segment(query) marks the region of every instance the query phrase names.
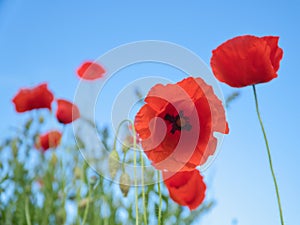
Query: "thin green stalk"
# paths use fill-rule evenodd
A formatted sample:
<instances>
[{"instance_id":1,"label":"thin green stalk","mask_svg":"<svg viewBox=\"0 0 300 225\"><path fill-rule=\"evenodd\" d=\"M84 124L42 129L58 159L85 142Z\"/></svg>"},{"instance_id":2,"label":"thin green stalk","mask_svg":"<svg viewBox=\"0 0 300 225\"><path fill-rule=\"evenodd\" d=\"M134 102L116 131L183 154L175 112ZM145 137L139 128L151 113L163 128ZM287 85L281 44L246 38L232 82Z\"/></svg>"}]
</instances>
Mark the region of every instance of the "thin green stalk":
<instances>
[{"instance_id":1,"label":"thin green stalk","mask_svg":"<svg viewBox=\"0 0 300 225\"><path fill-rule=\"evenodd\" d=\"M136 225L138 225L139 218L138 217L138 193L137 176L137 160L136 149L135 151L136 147L136 135L133 123L131 121L132 126L133 136L133 140L134 156L134 176L135 192L135 204L136 220Z\"/></svg>"},{"instance_id":2,"label":"thin green stalk","mask_svg":"<svg viewBox=\"0 0 300 225\"><path fill-rule=\"evenodd\" d=\"M160 184L160 171L157 171L157 178L158 186L159 200L159 204L158 219L158 225L161 225L161 219L162 215L161 217L162 202L162 194Z\"/></svg>"},{"instance_id":3,"label":"thin green stalk","mask_svg":"<svg viewBox=\"0 0 300 225\"><path fill-rule=\"evenodd\" d=\"M143 212L144 220L144 224L147 225L147 210L146 203L145 192L144 175L144 161L142 151L140 151L141 168L141 173L142 189L142 196L143 204L143 208L144 214Z\"/></svg>"},{"instance_id":4,"label":"thin green stalk","mask_svg":"<svg viewBox=\"0 0 300 225\"><path fill-rule=\"evenodd\" d=\"M123 124L127 122L133 125L132 121L131 121L127 119L126 119L122 121L119 125L117 129L115 139L114 137L113 149L116 149L117 139L120 129Z\"/></svg>"},{"instance_id":5,"label":"thin green stalk","mask_svg":"<svg viewBox=\"0 0 300 225\"><path fill-rule=\"evenodd\" d=\"M88 212L89 210L89 206L91 198L91 194L92 190L91 191L91 186L89 183L89 190L88 195L87 204L85 208L84 215L82 223L82 225L84 225L87 219Z\"/></svg>"},{"instance_id":6,"label":"thin green stalk","mask_svg":"<svg viewBox=\"0 0 300 225\"><path fill-rule=\"evenodd\" d=\"M268 156L269 161L269 165L271 172L275 188L276 192L277 199L279 211L280 215L281 225L284 225L284 222L282 209L280 197L279 190L273 166L270 149L269 146L266 133L264 127L260 114L259 109L257 95L255 85L252 85L253 89L255 101L257 115L260 123L261 129L263 133L264 138Z\"/></svg>"},{"instance_id":7,"label":"thin green stalk","mask_svg":"<svg viewBox=\"0 0 300 225\"><path fill-rule=\"evenodd\" d=\"M29 200L30 199L26 198L25 203L25 214L27 225L31 225L31 221L30 216L28 205L29 205Z\"/></svg>"}]
</instances>

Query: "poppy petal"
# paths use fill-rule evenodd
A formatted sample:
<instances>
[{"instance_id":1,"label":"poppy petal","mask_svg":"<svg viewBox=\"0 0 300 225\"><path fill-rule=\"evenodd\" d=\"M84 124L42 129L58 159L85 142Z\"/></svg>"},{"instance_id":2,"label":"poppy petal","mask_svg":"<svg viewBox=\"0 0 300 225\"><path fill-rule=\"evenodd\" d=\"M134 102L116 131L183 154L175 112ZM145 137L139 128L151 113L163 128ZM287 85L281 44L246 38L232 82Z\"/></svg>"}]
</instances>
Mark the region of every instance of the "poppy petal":
<instances>
[{"instance_id":1,"label":"poppy petal","mask_svg":"<svg viewBox=\"0 0 300 225\"><path fill-rule=\"evenodd\" d=\"M188 206L192 210L196 209L204 200L205 196L206 186L201 175L197 169L192 171L188 171L173 173L167 172L163 172L164 183L168 189L171 198L177 203L183 206Z\"/></svg>"},{"instance_id":2,"label":"poppy petal","mask_svg":"<svg viewBox=\"0 0 300 225\"><path fill-rule=\"evenodd\" d=\"M44 134L39 135L36 141L36 148L41 149L44 151L45 151L51 148L56 148L60 143L62 135L60 131L54 130L55 131L50 131Z\"/></svg>"},{"instance_id":3,"label":"poppy petal","mask_svg":"<svg viewBox=\"0 0 300 225\"><path fill-rule=\"evenodd\" d=\"M212 53L212 57L210 63L214 74L218 80L227 84L233 87L242 87L267 82L277 77L277 70L279 69L279 65L283 52L278 46L278 37L269 36L260 38L252 35L245 35L236 37L225 42L215 49Z\"/></svg>"},{"instance_id":4,"label":"poppy petal","mask_svg":"<svg viewBox=\"0 0 300 225\"><path fill-rule=\"evenodd\" d=\"M70 102L66 100L62 99L58 99L57 102L58 105L56 113L57 120L61 123L66 124L68 124L74 121L80 117L80 112L77 106Z\"/></svg>"},{"instance_id":5,"label":"poppy petal","mask_svg":"<svg viewBox=\"0 0 300 225\"><path fill-rule=\"evenodd\" d=\"M19 90L19 91L12 100L15 106L16 111L20 113L33 110L36 109L46 108L50 110L51 110L51 104L54 98L53 94L52 93L48 88L46 83L44 83L32 88L23 88Z\"/></svg>"},{"instance_id":6,"label":"poppy petal","mask_svg":"<svg viewBox=\"0 0 300 225\"><path fill-rule=\"evenodd\" d=\"M158 169L173 171L191 171L196 167L205 163L210 155L215 153L217 140L214 137L214 132L228 133L228 127L225 116L225 111L221 102L214 93L212 87L208 86L201 78L197 78L189 77L175 84L169 84L165 85L159 84L154 86L149 92L145 100L146 103L135 116L135 128L141 140L142 147L148 158L152 161L152 165Z\"/></svg>"},{"instance_id":7,"label":"poppy petal","mask_svg":"<svg viewBox=\"0 0 300 225\"><path fill-rule=\"evenodd\" d=\"M77 71L77 75L81 78L85 80L93 80L101 78L105 73L106 72L104 68L99 64L94 62L85 62L79 67Z\"/></svg>"}]
</instances>

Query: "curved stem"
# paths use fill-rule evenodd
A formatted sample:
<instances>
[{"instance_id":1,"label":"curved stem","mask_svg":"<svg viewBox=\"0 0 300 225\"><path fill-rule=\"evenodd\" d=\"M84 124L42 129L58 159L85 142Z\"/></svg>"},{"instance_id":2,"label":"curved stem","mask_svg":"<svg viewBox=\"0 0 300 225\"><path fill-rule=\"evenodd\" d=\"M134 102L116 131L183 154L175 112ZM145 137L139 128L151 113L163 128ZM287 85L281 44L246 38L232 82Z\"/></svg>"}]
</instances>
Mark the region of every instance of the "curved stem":
<instances>
[{"instance_id":1,"label":"curved stem","mask_svg":"<svg viewBox=\"0 0 300 225\"><path fill-rule=\"evenodd\" d=\"M127 122L128 123L133 124L132 121L131 121L127 119L126 119L122 121L118 126L114 140L113 147L113 149L116 149L117 138L121 127L123 124Z\"/></svg>"},{"instance_id":2,"label":"curved stem","mask_svg":"<svg viewBox=\"0 0 300 225\"><path fill-rule=\"evenodd\" d=\"M267 138L263 123L260 115L257 96L255 85L252 85L253 89L255 101L257 115L260 123L261 129L263 133L264 138L269 160L269 165L271 172L275 188L276 192L277 199L279 211L280 215L281 225L284 225L284 222L282 209L280 197L279 190L275 174L272 161L271 154Z\"/></svg>"},{"instance_id":3,"label":"curved stem","mask_svg":"<svg viewBox=\"0 0 300 225\"><path fill-rule=\"evenodd\" d=\"M30 216L28 205L29 204L29 200L30 199L26 198L25 203L25 213L26 221L27 225L31 225L31 221Z\"/></svg>"},{"instance_id":4,"label":"curved stem","mask_svg":"<svg viewBox=\"0 0 300 225\"><path fill-rule=\"evenodd\" d=\"M159 200L159 204L158 219L158 225L161 225L161 217L162 201L162 194L160 184L160 171L157 171L157 178L158 186Z\"/></svg>"},{"instance_id":5,"label":"curved stem","mask_svg":"<svg viewBox=\"0 0 300 225\"><path fill-rule=\"evenodd\" d=\"M143 212L144 218L144 225L147 225L147 210L146 203L145 192L144 175L144 161L142 151L140 151L141 168L141 173L142 189L142 194L143 204L143 208L144 214Z\"/></svg>"}]
</instances>

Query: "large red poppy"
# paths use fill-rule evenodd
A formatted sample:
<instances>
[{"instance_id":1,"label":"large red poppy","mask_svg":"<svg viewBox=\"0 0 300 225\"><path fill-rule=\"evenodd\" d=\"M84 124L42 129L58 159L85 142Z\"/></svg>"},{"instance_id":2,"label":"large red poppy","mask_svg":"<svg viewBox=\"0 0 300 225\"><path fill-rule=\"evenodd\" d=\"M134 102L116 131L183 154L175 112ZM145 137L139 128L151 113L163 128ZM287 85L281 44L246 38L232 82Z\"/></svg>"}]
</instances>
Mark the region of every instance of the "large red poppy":
<instances>
[{"instance_id":1,"label":"large red poppy","mask_svg":"<svg viewBox=\"0 0 300 225\"><path fill-rule=\"evenodd\" d=\"M51 104L54 98L53 94L49 91L46 83L44 83L32 88L23 88L19 90L19 91L12 100L15 105L15 107L16 111L20 113L32 110L34 109L47 108L51 111Z\"/></svg>"},{"instance_id":2,"label":"large red poppy","mask_svg":"<svg viewBox=\"0 0 300 225\"><path fill-rule=\"evenodd\" d=\"M192 171L188 171L178 172L174 174L167 172L163 172L164 183L168 189L171 198L177 203L183 206L188 206L192 210L197 208L203 201L205 197L206 186L203 180L203 178L200 174L198 170L194 170Z\"/></svg>"},{"instance_id":3,"label":"large red poppy","mask_svg":"<svg viewBox=\"0 0 300 225\"><path fill-rule=\"evenodd\" d=\"M71 123L72 122L80 117L80 112L77 106L70 102L66 100L62 99L58 99L57 102L58 104L56 114L57 119L60 123L67 124Z\"/></svg>"},{"instance_id":4,"label":"large red poppy","mask_svg":"<svg viewBox=\"0 0 300 225\"><path fill-rule=\"evenodd\" d=\"M227 84L233 87L241 87L267 82L277 77L277 72L279 68L280 61L283 56L283 50L278 45L279 37L273 36L258 37L249 35L242 36L239 36L229 40L222 44L213 51L211 61L210 63L214 74L218 80Z\"/></svg>"},{"instance_id":5,"label":"large red poppy","mask_svg":"<svg viewBox=\"0 0 300 225\"><path fill-rule=\"evenodd\" d=\"M104 68L101 65L94 62L85 62L79 67L77 71L77 75L81 78L85 80L93 80L101 78L105 73L106 72Z\"/></svg>"},{"instance_id":6,"label":"large red poppy","mask_svg":"<svg viewBox=\"0 0 300 225\"><path fill-rule=\"evenodd\" d=\"M59 131L54 130L38 136L36 142L36 146L38 149L42 149L44 151L48 150L50 148L56 148L60 143L62 135Z\"/></svg>"},{"instance_id":7,"label":"large red poppy","mask_svg":"<svg viewBox=\"0 0 300 225\"><path fill-rule=\"evenodd\" d=\"M135 128L140 138L143 149L154 166L158 169L165 169L169 171L180 171L192 170L199 165L203 165L207 160L216 150L217 140L214 136L214 132L228 133L228 128L222 103L214 93L212 87L207 85L201 78L189 77L175 84L171 84L163 85L159 84L152 87L145 99L146 104L140 109L135 118Z\"/></svg>"}]
</instances>

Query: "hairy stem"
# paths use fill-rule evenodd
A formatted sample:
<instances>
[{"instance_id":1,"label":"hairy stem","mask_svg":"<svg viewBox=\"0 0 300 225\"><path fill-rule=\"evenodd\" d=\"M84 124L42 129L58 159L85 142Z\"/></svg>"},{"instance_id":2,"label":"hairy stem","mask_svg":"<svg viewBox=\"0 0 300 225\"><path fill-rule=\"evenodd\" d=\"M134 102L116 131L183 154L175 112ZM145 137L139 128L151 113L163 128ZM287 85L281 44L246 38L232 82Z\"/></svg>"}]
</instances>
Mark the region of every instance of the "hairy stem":
<instances>
[{"instance_id":1,"label":"hairy stem","mask_svg":"<svg viewBox=\"0 0 300 225\"><path fill-rule=\"evenodd\" d=\"M161 220L162 214L161 216L162 204L162 194L160 184L160 171L157 171L157 180L158 188L159 198L159 202L158 217L158 225L161 225Z\"/></svg>"},{"instance_id":2,"label":"hairy stem","mask_svg":"<svg viewBox=\"0 0 300 225\"><path fill-rule=\"evenodd\" d=\"M134 156L134 177L135 193L135 204L136 220L136 225L138 225L139 219L138 213L139 215L138 208L138 193L137 176L137 160L136 145L137 147L136 140L136 134L134 126L134 125L131 121L132 126L133 136L133 140Z\"/></svg>"},{"instance_id":3,"label":"hairy stem","mask_svg":"<svg viewBox=\"0 0 300 225\"><path fill-rule=\"evenodd\" d=\"M271 154L267 137L264 127L261 117L259 109L257 95L255 85L252 85L253 89L255 101L256 109L257 114L261 128L264 138L268 156L269 161L269 165L271 172L275 188L276 192L278 206L280 215L281 225L284 225L284 222L282 209L280 197L279 190L275 174L272 161Z\"/></svg>"}]
</instances>

